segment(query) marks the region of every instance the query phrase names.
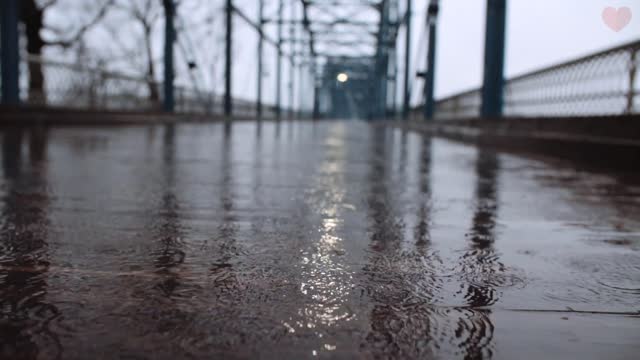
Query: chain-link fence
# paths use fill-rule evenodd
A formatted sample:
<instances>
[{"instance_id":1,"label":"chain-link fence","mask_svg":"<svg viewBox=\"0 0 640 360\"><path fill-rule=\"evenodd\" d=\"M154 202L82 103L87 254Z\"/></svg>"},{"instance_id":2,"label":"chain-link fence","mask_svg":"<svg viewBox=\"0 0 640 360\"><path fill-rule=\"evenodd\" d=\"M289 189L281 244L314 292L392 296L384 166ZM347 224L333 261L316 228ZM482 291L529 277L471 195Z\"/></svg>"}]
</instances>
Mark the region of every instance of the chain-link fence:
<instances>
[{"instance_id":1,"label":"chain-link fence","mask_svg":"<svg viewBox=\"0 0 640 360\"><path fill-rule=\"evenodd\" d=\"M640 113L640 40L582 58L519 76L508 80L505 85L504 104L504 112L506 116L581 116L635 114ZM436 107L436 118L443 119L480 117L481 89L475 89L470 91L455 95L438 101Z\"/></svg>"},{"instance_id":2,"label":"chain-link fence","mask_svg":"<svg viewBox=\"0 0 640 360\"><path fill-rule=\"evenodd\" d=\"M27 55L24 61L20 87L20 97L23 104L28 106L109 111L153 112L162 110L162 83L147 79L104 70L96 67L53 61ZM208 92L204 92L185 86L175 85L175 112L186 114L208 114L219 115L223 114L223 96ZM257 111L255 102L234 98L234 117L254 117ZM263 105L262 115L266 118L274 118L276 113L274 107ZM289 111L283 110L286 116Z\"/></svg>"},{"instance_id":3,"label":"chain-link fence","mask_svg":"<svg viewBox=\"0 0 640 360\"><path fill-rule=\"evenodd\" d=\"M46 60L32 56L27 56L23 68L20 87L20 97L23 104L31 106L46 107L60 107L76 109L126 110L147 111L160 108L159 101L160 86L155 82L140 78L109 72L93 67Z\"/></svg>"}]
</instances>

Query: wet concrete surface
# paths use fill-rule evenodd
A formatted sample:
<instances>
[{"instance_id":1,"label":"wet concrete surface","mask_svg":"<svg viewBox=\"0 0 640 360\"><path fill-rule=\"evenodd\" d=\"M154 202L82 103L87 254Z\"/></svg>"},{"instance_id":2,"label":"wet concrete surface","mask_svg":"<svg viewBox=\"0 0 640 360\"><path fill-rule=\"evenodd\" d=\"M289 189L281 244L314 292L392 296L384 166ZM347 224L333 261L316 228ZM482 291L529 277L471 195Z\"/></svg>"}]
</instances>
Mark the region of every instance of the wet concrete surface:
<instances>
[{"instance_id":1,"label":"wet concrete surface","mask_svg":"<svg viewBox=\"0 0 640 360\"><path fill-rule=\"evenodd\" d=\"M640 344L640 186L619 183L613 174L595 174L386 127L357 122L313 122L247 123L195 124L98 128L2 129L2 165L0 181L0 357L12 359L344 358L638 359Z\"/></svg>"}]
</instances>

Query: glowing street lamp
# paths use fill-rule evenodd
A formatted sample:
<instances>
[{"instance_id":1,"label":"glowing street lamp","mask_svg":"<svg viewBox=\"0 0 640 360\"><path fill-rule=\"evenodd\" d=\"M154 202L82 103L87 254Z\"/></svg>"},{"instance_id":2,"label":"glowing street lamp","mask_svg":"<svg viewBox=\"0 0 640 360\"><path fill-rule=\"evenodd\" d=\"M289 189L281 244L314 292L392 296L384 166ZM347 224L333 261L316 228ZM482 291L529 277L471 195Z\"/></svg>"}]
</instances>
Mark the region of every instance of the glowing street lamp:
<instances>
[{"instance_id":1,"label":"glowing street lamp","mask_svg":"<svg viewBox=\"0 0 640 360\"><path fill-rule=\"evenodd\" d=\"M349 80L347 79L349 78L347 74L345 73L339 73L336 78L338 79L336 80L342 83L344 83Z\"/></svg>"}]
</instances>

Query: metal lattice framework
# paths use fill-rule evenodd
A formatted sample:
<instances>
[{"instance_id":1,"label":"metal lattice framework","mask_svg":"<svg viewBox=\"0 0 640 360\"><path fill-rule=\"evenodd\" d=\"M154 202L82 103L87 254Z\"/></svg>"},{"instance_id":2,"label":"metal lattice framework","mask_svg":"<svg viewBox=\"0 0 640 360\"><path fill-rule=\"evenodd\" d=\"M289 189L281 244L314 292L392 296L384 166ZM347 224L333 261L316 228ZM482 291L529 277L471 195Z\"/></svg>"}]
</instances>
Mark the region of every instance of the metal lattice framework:
<instances>
[{"instance_id":1,"label":"metal lattice framework","mask_svg":"<svg viewBox=\"0 0 640 360\"><path fill-rule=\"evenodd\" d=\"M309 44L314 46L313 51L314 56L321 57L371 57L376 53L377 39L382 16L382 9L387 1L329 0L302 0L304 16L301 20L311 39Z\"/></svg>"},{"instance_id":2,"label":"metal lattice framework","mask_svg":"<svg viewBox=\"0 0 640 360\"><path fill-rule=\"evenodd\" d=\"M320 105L330 102L336 96L325 96L324 101L319 98L322 93L328 94L332 91L346 91L345 95L357 100L357 113L362 116L382 118L396 112L395 106L398 71L396 44L399 27L408 22L407 14L400 15L400 3L407 0L256 0L254 4L260 10L257 18L250 13L254 10L238 0L222 0L216 5L224 20L224 96L213 96L213 89L205 90L192 69L198 68L194 61L188 64L193 91L176 85L176 55L193 60L193 49L188 30L181 18L179 0L157 0L163 9L164 21L163 67L162 81L155 79L133 78L119 74L31 57L20 61L20 54L11 52L15 60L6 54L7 65L3 67L3 78L7 78L3 99L10 103L9 94L16 95L13 103L25 102L37 106L62 106L101 109L186 111L218 112L217 105L221 103L222 113L228 117L245 113L243 101L233 96L234 58L234 46L245 45L247 38L235 38L234 31L237 24L253 29L252 39L257 36L257 96L255 114L260 117L270 112L269 106L264 106L262 79L264 75L265 45L276 54L275 81L275 91L266 93L275 95L273 111L278 118L282 112L294 113L294 74L302 68L312 79L303 79L314 91L304 91L312 99L313 114L317 117L321 113L329 114L336 107L329 104L321 109ZM18 0L8 0L3 6L7 31L2 32L2 39L7 42L6 48L18 48L16 36L18 32ZM44 84L29 83L25 92L25 79L38 78L23 74L18 87L16 66L15 59L28 68L31 64L42 69L46 76ZM346 72L356 81L337 89L335 82L336 71ZM283 101L283 87L289 87L289 101ZM263 10L268 3L270 12L266 17ZM297 114L310 110L298 108ZM285 66L289 71L288 75L283 73ZM272 5L278 5L275 13Z\"/></svg>"},{"instance_id":3,"label":"metal lattice framework","mask_svg":"<svg viewBox=\"0 0 640 360\"><path fill-rule=\"evenodd\" d=\"M162 80L132 77L82 65L50 61L19 53L19 0L6 0L1 3L2 77L2 104L19 107L21 103L39 106L79 107L92 109L214 113L234 116L281 117L282 113L332 117L391 118L400 113L407 119L411 94L421 91L413 88L410 59L411 33L411 0L254 0L260 15L251 16L252 7L239 0L220 0L217 7L207 8L224 16L224 96L214 93L217 87L210 85L206 91L200 80L204 77L193 58L194 46L178 11L180 2L176 0L156 0L164 9L165 24ZM504 81L504 51L506 0L487 0L487 12L483 87L445 98L434 104L435 48L439 0L429 0L423 34L428 34L428 48L424 70L414 75L425 78L414 83L424 83L422 111L412 111L413 118L447 118L541 116L619 115L640 113L640 40L572 61L529 73ZM233 46L247 48L248 38L256 39L256 102L243 97L247 91L232 93L234 59ZM176 84L175 68L174 50L182 52L182 60L186 60L191 87ZM399 89L398 36L401 28L405 28L404 67L404 89ZM250 87L252 83L245 80L248 72L245 65L234 67L241 86ZM252 34L234 39L234 22L243 24ZM263 91L263 78L274 73L275 86ZM267 57L278 64L266 71L264 61ZM289 101L283 101L283 88L289 88ZM403 98L402 111L395 106L399 95ZM271 6L266 17L264 11L266 3ZM418 63L422 63L422 52L418 51ZM274 96L265 101L263 93ZM349 81L338 81L348 74Z\"/></svg>"},{"instance_id":4,"label":"metal lattice framework","mask_svg":"<svg viewBox=\"0 0 640 360\"><path fill-rule=\"evenodd\" d=\"M283 75L282 65L286 62L290 71L288 84L292 95L294 71L305 66L312 77L312 93L314 116L321 112L327 113L335 107L329 105L320 110L319 105L330 100L333 96L326 96L323 103L319 98L322 93L328 94L335 85L335 71L345 71L355 81L342 88L350 98L358 99L357 109L368 108L368 113L357 111L361 116L382 117L396 111L394 95L397 89L396 39L399 27L406 21L406 16L400 16L400 0L258 0L259 14L257 20L236 0L224 0L225 42L225 92L223 96L204 90L193 72L189 72L192 88L175 83L175 50L185 52L185 40L189 43L188 32L178 13L179 3L174 0L157 0L163 5L166 21L164 33L164 77L167 81L129 76L80 65L53 61L27 55L22 62L24 69L35 63L42 68L45 76L45 87L39 90L27 85L30 71L22 71L20 85L21 101L30 105L115 110L198 112L248 116L246 102L231 96L234 42L241 39L233 39L234 23L240 23L253 29L259 39L258 62L258 98L253 114L279 117L282 111L291 112L293 101L288 101L289 108L284 107L282 99ZM275 106L262 106L263 46L269 45L277 53L276 97ZM263 6L267 4L278 5L276 12L264 17ZM277 27L277 36L270 30Z\"/></svg>"},{"instance_id":5,"label":"metal lattice framework","mask_svg":"<svg viewBox=\"0 0 640 360\"><path fill-rule=\"evenodd\" d=\"M258 21L251 20L251 16L227 0L227 8L233 10L243 22L255 29L261 38L261 44L265 43L276 47L278 52L276 76L278 84L282 76L282 61L287 59L292 66L310 66L314 80L314 115L318 117L322 101L319 97L321 93L326 93L332 85L332 76L337 64L343 63L343 71L348 72L356 78L367 78L368 85L365 90L360 84L357 90L370 92L369 98L375 109L369 116L383 117L389 109L386 103L391 103L392 93L388 86L395 86L397 72L395 60L395 51L398 29L406 19L399 14L399 0L287 0L279 0L268 3L277 5L277 10L265 18L261 9ZM276 113L281 107L281 90L279 85L276 88ZM301 11L284 14L285 4L289 10L294 9L294 5L301 6ZM258 55L258 68L262 69L262 56ZM277 36L267 30L277 28ZM260 82L258 94L262 94L262 86ZM288 34L282 34L285 28L289 29ZM321 112L325 112L332 107L327 106ZM332 64L330 72L327 69L327 64ZM260 0L261 8L266 1ZM262 103L259 95L258 103Z\"/></svg>"},{"instance_id":6,"label":"metal lattice framework","mask_svg":"<svg viewBox=\"0 0 640 360\"><path fill-rule=\"evenodd\" d=\"M323 103L332 102L329 93L335 92L335 72L340 71L348 72L353 79L360 79L355 85L341 89L347 92L344 95L358 100L358 108L367 108L371 111L366 114L359 113L368 117L381 117L396 111L388 103L395 104L394 99L390 100L395 92L397 69L395 58L397 32L405 18L400 15L399 0L301 0L303 7L302 19L289 19L301 23L309 36L306 40L298 39L284 39L291 42L300 42L308 44L310 58L316 68L317 85L316 96L327 95ZM315 113L321 105L318 98Z\"/></svg>"}]
</instances>

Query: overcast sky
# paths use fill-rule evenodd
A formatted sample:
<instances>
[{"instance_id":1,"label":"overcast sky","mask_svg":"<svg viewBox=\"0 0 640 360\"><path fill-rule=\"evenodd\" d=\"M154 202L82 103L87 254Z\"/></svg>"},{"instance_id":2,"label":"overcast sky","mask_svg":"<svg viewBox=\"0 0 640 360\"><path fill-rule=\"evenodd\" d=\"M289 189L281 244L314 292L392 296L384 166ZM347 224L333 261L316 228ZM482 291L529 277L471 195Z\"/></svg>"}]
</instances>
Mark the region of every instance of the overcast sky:
<instances>
[{"instance_id":1,"label":"overcast sky","mask_svg":"<svg viewBox=\"0 0 640 360\"><path fill-rule=\"evenodd\" d=\"M510 77L585 55L631 41L640 39L640 0L508 0L506 66L506 76ZM441 0L441 11L439 23L437 52L436 97L442 97L481 86L484 46L484 36L486 12L486 0ZM424 64L424 56L418 59L418 42L423 38L427 0L414 0L412 63L413 69ZM633 16L630 24L620 32L614 32L603 23L602 12L607 6L618 7L626 6L632 9ZM397 53L404 54L404 30L400 30ZM235 0L248 8L254 0ZM415 88L413 103L418 103L419 90ZM336 13L348 13L348 8L337 8ZM400 0L402 12L405 6L405 0ZM243 87L250 88L252 84L244 82ZM402 74L402 62L398 74Z\"/></svg>"},{"instance_id":2,"label":"overcast sky","mask_svg":"<svg viewBox=\"0 0 640 360\"><path fill-rule=\"evenodd\" d=\"M640 40L640 0L508 0L506 76L509 77L635 40ZM482 76L486 0L441 0L437 53L436 94L438 98L481 86ZM190 1L197 9L189 8L187 0L183 0L181 18L188 23L212 14L213 24L211 29L189 30L198 65L197 74L208 88L212 82L217 93L222 93L223 81L224 22L222 9L225 0ZM257 77L257 33L237 16L234 20L234 47L233 96L255 101ZM424 38L425 17L428 0L414 0L412 63L412 72L424 65L425 53L418 57L418 42ZM607 28L602 19L602 12L607 6L632 8L633 17L630 24L619 33ZM275 47L265 44L265 59L264 94L266 102L273 103L275 99ZM155 28L154 55L160 70L162 65L163 22L159 21ZM116 21L121 33L120 42L133 42L137 29L109 16L105 21ZM243 10L251 19L257 20L257 0L234 0L235 5ZM309 107L311 79L307 77L306 86L297 87L296 103L305 98ZM89 35L90 43L101 45L111 43L99 27ZM282 101L287 105L289 100L287 84L289 74L288 63L284 62ZM266 18L274 17L277 12L277 0L266 0ZM62 10L51 14L54 23L64 23L70 13ZM400 30L398 42L398 52L401 57L404 53L404 29ZM336 14L347 15L354 10L344 6L332 9ZM413 103L418 104L421 84L415 83ZM287 0L284 4L295 4L298 18L301 10L300 1ZM267 34L276 39L276 26L267 26ZM291 8L287 6L284 12L286 18L291 18ZM405 8L406 0L400 0L401 8ZM178 64L184 68L183 60L178 59ZM86 0L66 0L72 3ZM285 38L290 37L285 26ZM402 60L398 74L402 74ZM179 75L181 81L188 78Z\"/></svg>"},{"instance_id":3,"label":"overcast sky","mask_svg":"<svg viewBox=\"0 0 640 360\"><path fill-rule=\"evenodd\" d=\"M508 0L506 76L509 77L618 45L627 42L640 39L640 0ZM441 0L441 15L439 25L437 62L436 96L441 97L479 86L482 81L482 70L486 0ZM618 7L625 6L631 8L633 15L631 22L625 29L616 33L605 26L601 16L603 9L608 6ZM417 0L417 21L414 21L414 33L418 33L424 25L424 16L427 0Z\"/></svg>"}]
</instances>

